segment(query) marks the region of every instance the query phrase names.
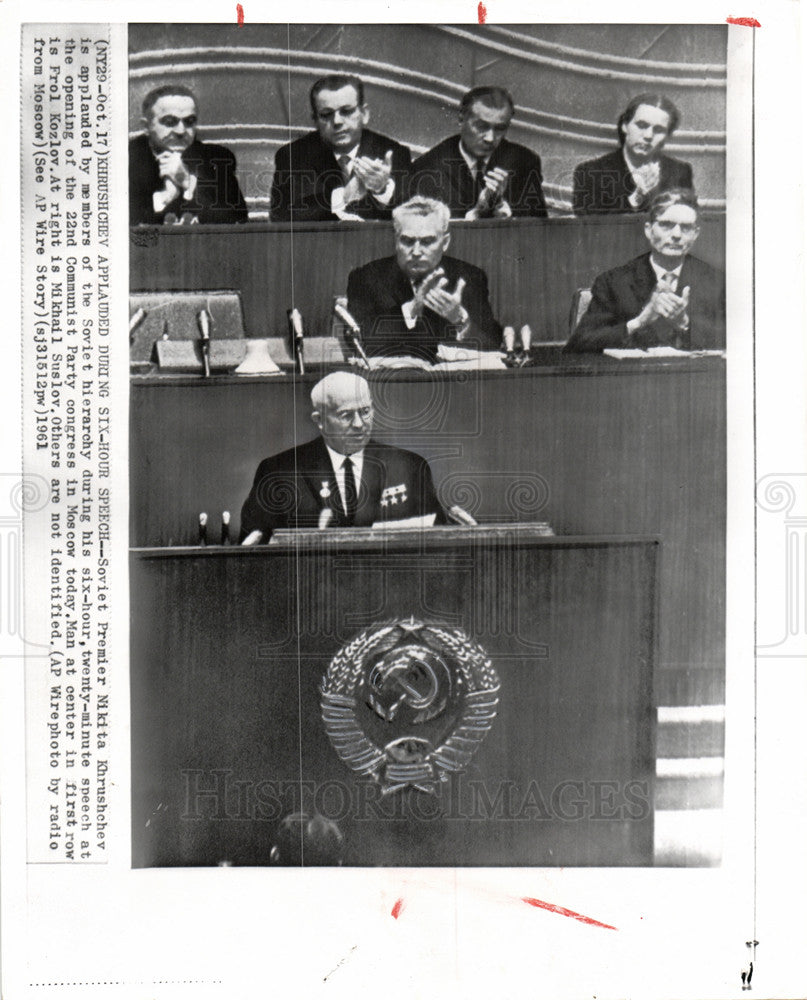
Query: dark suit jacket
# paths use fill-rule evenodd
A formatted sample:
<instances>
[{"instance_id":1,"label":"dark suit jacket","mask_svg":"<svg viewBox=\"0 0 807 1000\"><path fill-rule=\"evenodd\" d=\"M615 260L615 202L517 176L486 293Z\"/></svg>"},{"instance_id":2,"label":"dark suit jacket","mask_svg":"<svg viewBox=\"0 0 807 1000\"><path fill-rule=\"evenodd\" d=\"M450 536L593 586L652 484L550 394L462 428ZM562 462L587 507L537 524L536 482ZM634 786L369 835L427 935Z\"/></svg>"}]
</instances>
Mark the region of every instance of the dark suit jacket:
<instances>
[{"instance_id":1,"label":"dark suit jacket","mask_svg":"<svg viewBox=\"0 0 807 1000\"><path fill-rule=\"evenodd\" d=\"M400 306L414 297L411 285L393 257L373 261L352 271L348 280L348 309L361 327L363 344L368 355L411 355L434 361L438 343L456 343L456 329L429 308L425 310L413 330L407 329ZM502 328L493 315L489 300L487 277L481 269L458 259L444 256L440 265L445 271L449 290L453 290L459 277L467 281L462 300L471 320L470 330L462 343L474 348L496 350L500 345Z\"/></svg>"},{"instance_id":2,"label":"dark suit jacket","mask_svg":"<svg viewBox=\"0 0 807 1000\"><path fill-rule=\"evenodd\" d=\"M599 275L592 286L592 302L563 350L576 352L599 351L608 348L674 346L679 335L663 318L658 320L651 328L639 332L628 341L626 322L637 316L648 301L658 282L650 261L650 254L646 253L626 264ZM726 344L725 313L725 274L689 254L685 259L679 280L677 294L681 294L684 287L690 286L689 330L680 346L684 349L724 349Z\"/></svg>"},{"instance_id":3,"label":"dark suit jacket","mask_svg":"<svg viewBox=\"0 0 807 1000\"><path fill-rule=\"evenodd\" d=\"M275 167L271 195L271 220L277 222L300 221L334 221L338 218L331 213L331 192L344 184L342 172L333 152L322 140L318 132L313 131L278 149L275 155ZM383 159L389 148L393 151L392 176L395 181L395 191L389 206L381 206L368 194L363 199L348 206L347 211L367 219L389 219L392 207L404 200L411 161L411 154L408 148L394 140L364 128L357 155Z\"/></svg>"},{"instance_id":4,"label":"dark suit jacket","mask_svg":"<svg viewBox=\"0 0 807 1000\"><path fill-rule=\"evenodd\" d=\"M163 187L156 159L151 151L147 136L142 134L129 142L129 180L130 224L162 224L167 213L174 212L179 219L186 212L190 212L198 218L200 223L239 223L247 221L247 208L236 177L236 161L234 155L225 147L195 140L182 155L182 159L190 171L198 177L194 198L187 201L180 196L168 205L164 213L158 215L154 212L152 194Z\"/></svg>"},{"instance_id":5,"label":"dark suit jacket","mask_svg":"<svg viewBox=\"0 0 807 1000\"><path fill-rule=\"evenodd\" d=\"M441 200L449 206L453 217L462 217L476 204L475 181L459 149L460 136L456 135L446 139L417 159L413 165L410 193ZM547 217L547 210L542 188L541 162L539 156L526 147L504 138L491 156L487 169L500 166L510 174L504 194L514 216Z\"/></svg>"},{"instance_id":6,"label":"dark suit jacket","mask_svg":"<svg viewBox=\"0 0 807 1000\"><path fill-rule=\"evenodd\" d=\"M346 526L347 522L330 458L323 439L319 437L304 444L263 460L258 467L251 491L241 511L241 539L256 529L263 532L265 542L276 528L316 528L322 508L329 507L333 512L332 527ZM370 527L375 521L400 519L436 513L436 523L445 523L445 516L436 495L428 463L419 455L371 440L365 449L361 482L358 486L358 506L353 525ZM382 495L396 487L402 487L393 495Z\"/></svg>"},{"instance_id":7,"label":"dark suit jacket","mask_svg":"<svg viewBox=\"0 0 807 1000\"><path fill-rule=\"evenodd\" d=\"M573 210L576 215L636 212L627 199L635 191L636 185L629 170L621 148L596 159L582 163L575 167L573 189ZM647 205L656 193L676 187L692 188L693 184L691 165L685 162L661 155L659 159L660 165L660 177L658 187L646 197L643 204Z\"/></svg>"}]
</instances>

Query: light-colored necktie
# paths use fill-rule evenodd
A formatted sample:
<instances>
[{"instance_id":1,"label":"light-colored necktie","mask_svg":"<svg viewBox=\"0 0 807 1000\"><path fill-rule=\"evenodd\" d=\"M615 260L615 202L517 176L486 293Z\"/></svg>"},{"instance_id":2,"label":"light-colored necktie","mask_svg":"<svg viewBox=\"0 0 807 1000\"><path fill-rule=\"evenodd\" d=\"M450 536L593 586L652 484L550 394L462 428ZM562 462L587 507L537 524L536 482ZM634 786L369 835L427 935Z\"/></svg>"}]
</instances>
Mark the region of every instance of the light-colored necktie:
<instances>
[{"instance_id":1,"label":"light-colored necktie","mask_svg":"<svg viewBox=\"0 0 807 1000\"><path fill-rule=\"evenodd\" d=\"M350 157L347 155L342 155L337 158L345 181L349 180L352 174Z\"/></svg>"}]
</instances>

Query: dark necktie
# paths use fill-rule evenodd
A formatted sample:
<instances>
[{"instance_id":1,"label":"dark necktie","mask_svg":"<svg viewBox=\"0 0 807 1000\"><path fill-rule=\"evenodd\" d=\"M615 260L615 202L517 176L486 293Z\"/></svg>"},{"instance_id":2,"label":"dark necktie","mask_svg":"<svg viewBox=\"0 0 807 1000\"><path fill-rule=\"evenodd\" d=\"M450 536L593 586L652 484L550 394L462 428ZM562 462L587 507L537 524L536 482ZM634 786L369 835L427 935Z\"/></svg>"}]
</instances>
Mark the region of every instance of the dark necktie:
<instances>
[{"instance_id":1,"label":"dark necktie","mask_svg":"<svg viewBox=\"0 0 807 1000\"><path fill-rule=\"evenodd\" d=\"M477 200L484 187L484 181L486 170L486 162L484 157L479 157L476 162L475 177L475 197Z\"/></svg>"},{"instance_id":2,"label":"dark necktie","mask_svg":"<svg viewBox=\"0 0 807 1000\"><path fill-rule=\"evenodd\" d=\"M350 457L346 457L343 464L344 478L344 496L346 519L348 525L352 525L355 519L357 507L357 494L353 463Z\"/></svg>"}]
</instances>

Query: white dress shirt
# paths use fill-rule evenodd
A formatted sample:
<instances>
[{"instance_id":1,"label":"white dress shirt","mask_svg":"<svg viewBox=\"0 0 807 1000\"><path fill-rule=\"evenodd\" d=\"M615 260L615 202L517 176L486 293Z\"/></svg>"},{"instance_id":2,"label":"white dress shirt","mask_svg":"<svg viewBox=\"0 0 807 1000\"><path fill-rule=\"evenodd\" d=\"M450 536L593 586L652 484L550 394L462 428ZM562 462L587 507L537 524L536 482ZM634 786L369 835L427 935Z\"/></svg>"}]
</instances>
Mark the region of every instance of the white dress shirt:
<instances>
[{"instance_id":1,"label":"white dress shirt","mask_svg":"<svg viewBox=\"0 0 807 1000\"><path fill-rule=\"evenodd\" d=\"M349 212L349 206L352 202L347 201L347 188L348 180L341 186L334 188L331 194L331 213L340 218L354 219L353 214ZM366 192L380 205L386 206L390 203L395 189L395 181L390 177L384 190L379 193L370 191ZM342 169L351 178L353 174L353 166L359 150L358 144L350 150L334 155L341 166L347 156L347 162Z\"/></svg>"},{"instance_id":2,"label":"white dress shirt","mask_svg":"<svg viewBox=\"0 0 807 1000\"><path fill-rule=\"evenodd\" d=\"M657 264L651 254L650 261L651 265L656 275L657 283L666 285L672 293L676 293L683 264L683 260L674 269L667 269Z\"/></svg>"},{"instance_id":3,"label":"white dress shirt","mask_svg":"<svg viewBox=\"0 0 807 1000\"><path fill-rule=\"evenodd\" d=\"M652 190L658 185L660 178L660 164L658 160L653 160L640 164L634 164L629 158L627 150L623 145L622 154L636 187L628 197L628 201L635 210L643 206L647 192Z\"/></svg>"},{"instance_id":4,"label":"white dress shirt","mask_svg":"<svg viewBox=\"0 0 807 1000\"><path fill-rule=\"evenodd\" d=\"M360 488L363 466L364 449L347 456L336 451L326 444L327 450L330 458L340 495L343 512L347 514L345 498L345 476L344 465L345 459L349 457L353 465L354 479L356 487L357 497L360 493Z\"/></svg>"}]
</instances>

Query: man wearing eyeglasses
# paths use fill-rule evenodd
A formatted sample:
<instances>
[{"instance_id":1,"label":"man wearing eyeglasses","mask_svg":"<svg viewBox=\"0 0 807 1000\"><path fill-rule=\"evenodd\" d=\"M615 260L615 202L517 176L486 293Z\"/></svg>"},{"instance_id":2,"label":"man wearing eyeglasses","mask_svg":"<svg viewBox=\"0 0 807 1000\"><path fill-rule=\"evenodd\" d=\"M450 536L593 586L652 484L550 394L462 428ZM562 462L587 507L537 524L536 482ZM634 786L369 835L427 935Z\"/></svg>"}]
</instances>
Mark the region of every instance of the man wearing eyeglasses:
<instances>
[{"instance_id":1,"label":"man wearing eyeglasses","mask_svg":"<svg viewBox=\"0 0 807 1000\"><path fill-rule=\"evenodd\" d=\"M220 145L201 142L197 137L198 113L196 99L192 91L182 85L164 85L149 92L142 103L142 123L146 132L129 143L129 180L130 224L160 225L167 222L182 223L239 223L247 221L247 209L236 175L236 160L231 151Z\"/></svg>"},{"instance_id":2,"label":"man wearing eyeglasses","mask_svg":"<svg viewBox=\"0 0 807 1000\"><path fill-rule=\"evenodd\" d=\"M690 253L699 235L698 207L694 191L680 188L666 191L656 196L650 205L644 229L651 250L624 265L599 275L593 283L591 303L565 347L565 351L582 352L618 348L642 348L668 346L686 350L723 350L726 344L725 315L725 275Z\"/></svg>"},{"instance_id":3,"label":"man wearing eyeglasses","mask_svg":"<svg viewBox=\"0 0 807 1000\"><path fill-rule=\"evenodd\" d=\"M310 101L315 130L280 148L276 153L270 212L272 221L361 221L367 219L389 219L391 210L404 196L412 156L407 147L366 127L370 118L370 110L365 101L363 82L356 76L339 74L321 78L311 88Z\"/></svg>"},{"instance_id":4,"label":"man wearing eyeglasses","mask_svg":"<svg viewBox=\"0 0 807 1000\"><path fill-rule=\"evenodd\" d=\"M375 523L433 515L436 523L445 523L445 515L435 493L431 472L425 459L416 454L372 440L374 414L368 381L352 372L332 372L317 383L311 391L312 419L321 434L316 439L261 461L241 515L241 541L249 545L268 541L273 531L279 528L369 527Z\"/></svg>"}]
</instances>

